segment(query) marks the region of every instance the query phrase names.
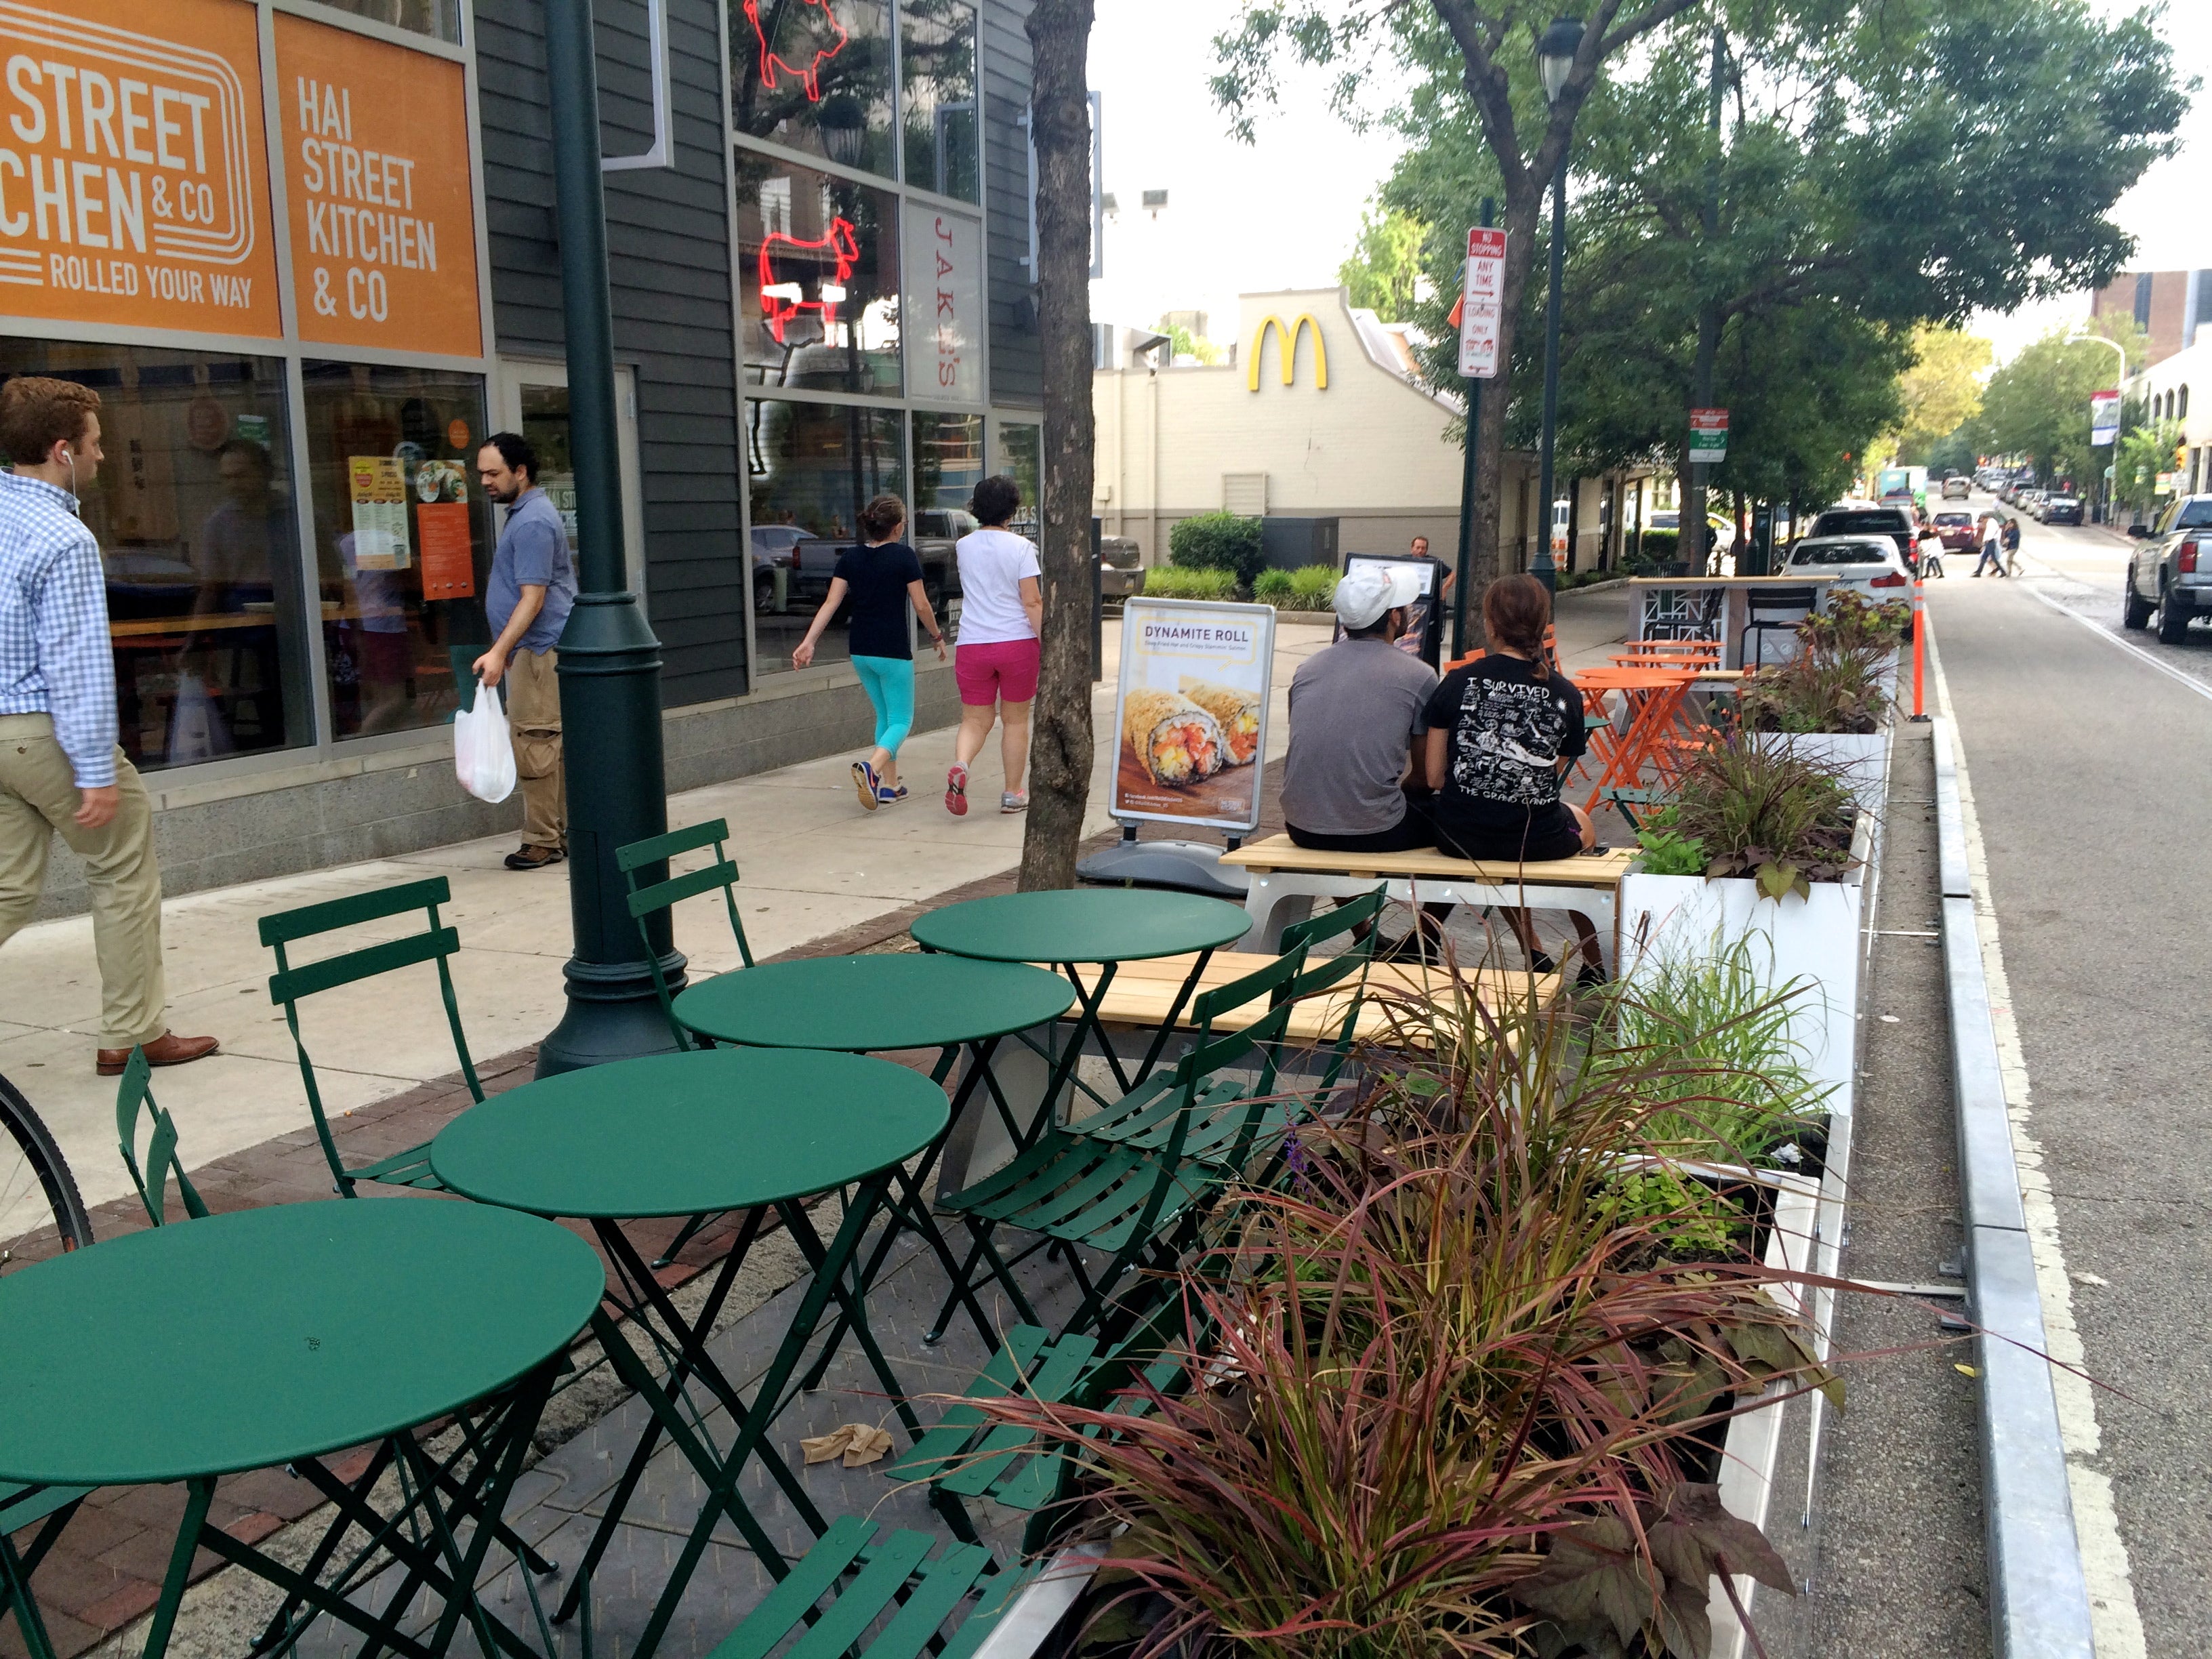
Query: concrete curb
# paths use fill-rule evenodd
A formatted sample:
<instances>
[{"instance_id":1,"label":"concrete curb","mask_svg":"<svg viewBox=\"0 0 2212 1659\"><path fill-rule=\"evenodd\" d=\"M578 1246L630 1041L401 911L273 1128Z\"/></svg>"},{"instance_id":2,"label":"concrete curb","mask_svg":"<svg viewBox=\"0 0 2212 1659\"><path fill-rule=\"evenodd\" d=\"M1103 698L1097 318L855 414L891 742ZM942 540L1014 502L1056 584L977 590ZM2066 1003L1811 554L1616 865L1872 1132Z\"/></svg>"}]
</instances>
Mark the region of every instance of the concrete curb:
<instances>
[{"instance_id":1,"label":"concrete curb","mask_svg":"<svg viewBox=\"0 0 2212 1659\"><path fill-rule=\"evenodd\" d=\"M2057 1411L2033 1256L2026 1226L1998 1049L1990 1013L1949 721L1940 717L1934 722L1943 945L1952 1034L1953 1075L1972 1314L1978 1325L1990 1606L1994 1650L2000 1659L2094 1659L2090 1607L2071 1505L2069 1474Z\"/></svg>"}]
</instances>

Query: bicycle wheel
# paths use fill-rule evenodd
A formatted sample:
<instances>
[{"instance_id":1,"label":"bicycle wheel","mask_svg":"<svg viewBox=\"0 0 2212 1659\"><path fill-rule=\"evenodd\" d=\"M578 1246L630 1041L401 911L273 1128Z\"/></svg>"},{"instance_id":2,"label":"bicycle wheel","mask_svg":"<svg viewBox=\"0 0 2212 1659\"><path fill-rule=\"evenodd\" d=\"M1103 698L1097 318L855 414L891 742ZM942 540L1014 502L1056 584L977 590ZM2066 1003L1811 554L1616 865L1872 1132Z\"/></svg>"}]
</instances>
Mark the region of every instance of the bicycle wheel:
<instances>
[{"instance_id":1,"label":"bicycle wheel","mask_svg":"<svg viewBox=\"0 0 2212 1659\"><path fill-rule=\"evenodd\" d=\"M19 1091L0 1076L0 1274L51 1253L44 1235L51 1224L64 1251L82 1248L94 1242L91 1224L72 1176L49 1131Z\"/></svg>"}]
</instances>

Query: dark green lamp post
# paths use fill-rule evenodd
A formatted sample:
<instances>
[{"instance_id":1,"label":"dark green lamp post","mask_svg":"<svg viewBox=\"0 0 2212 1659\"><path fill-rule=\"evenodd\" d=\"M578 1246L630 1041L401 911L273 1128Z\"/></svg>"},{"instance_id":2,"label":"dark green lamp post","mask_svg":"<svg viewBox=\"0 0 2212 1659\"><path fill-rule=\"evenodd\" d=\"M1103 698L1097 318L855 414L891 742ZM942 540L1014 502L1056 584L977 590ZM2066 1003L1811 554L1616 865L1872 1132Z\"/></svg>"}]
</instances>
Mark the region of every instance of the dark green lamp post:
<instances>
[{"instance_id":1,"label":"dark green lamp post","mask_svg":"<svg viewBox=\"0 0 2212 1659\"><path fill-rule=\"evenodd\" d=\"M1547 309L1546 347L1540 458L1540 496L1542 523L1530 572L1548 589L1556 589L1557 569L1552 550L1555 483L1554 459L1561 331L1560 315L1565 234L1566 155L1563 149L1553 185L1553 216ZM1538 64L1548 106L1556 103L1570 73L1584 31L1581 19L1555 16L1538 44Z\"/></svg>"},{"instance_id":2,"label":"dark green lamp post","mask_svg":"<svg viewBox=\"0 0 2212 1659\"><path fill-rule=\"evenodd\" d=\"M646 945L627 911L625 883L613 860L617 847L663 833L667 827L659 680L659 645L627 585L593 32L590 0L545 0L547 62L565 320L570 432L578 511L580 593L559 646L574 952L565 969L568 1012L540 1046L538 1076L672 1048L672 1038L657 1003ZM665 912L656 919L649 946L678 984L684 965Z\"/></svg>"}]
</instances>

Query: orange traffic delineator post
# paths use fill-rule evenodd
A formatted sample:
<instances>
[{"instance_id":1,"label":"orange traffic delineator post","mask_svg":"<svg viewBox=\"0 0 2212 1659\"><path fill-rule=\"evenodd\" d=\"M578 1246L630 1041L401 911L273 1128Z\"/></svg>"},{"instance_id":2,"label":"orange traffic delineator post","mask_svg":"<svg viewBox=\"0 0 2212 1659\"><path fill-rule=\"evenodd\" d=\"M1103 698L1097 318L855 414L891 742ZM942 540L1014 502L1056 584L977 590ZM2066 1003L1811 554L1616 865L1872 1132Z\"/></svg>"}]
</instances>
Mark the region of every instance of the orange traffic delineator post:
<instances>
[{"instance_id":1,"label":"orange traffic delineator post","mask_svg":"<svg viewBox=\"0 0 2212 1659\"><path fill-rule=\"evenodd\" d=\"M1928 625L1924 605L1923 580L1916 568L1912 590L1911 611L1913 663L1912 683L1913 707L1911 721L1924 723L1930 718L1925 712L1924 695L1925 641Z\"/></svg>"}]
</instances>

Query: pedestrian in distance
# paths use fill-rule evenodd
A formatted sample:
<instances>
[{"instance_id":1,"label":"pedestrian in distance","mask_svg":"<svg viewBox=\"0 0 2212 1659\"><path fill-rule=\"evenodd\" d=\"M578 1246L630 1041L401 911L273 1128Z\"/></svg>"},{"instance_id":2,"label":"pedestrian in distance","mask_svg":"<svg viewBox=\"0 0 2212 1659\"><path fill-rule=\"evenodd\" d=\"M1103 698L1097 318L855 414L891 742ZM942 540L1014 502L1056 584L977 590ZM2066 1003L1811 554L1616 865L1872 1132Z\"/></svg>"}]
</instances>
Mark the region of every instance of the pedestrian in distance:
<instances>
[{"instance_id":1,"label":"pedestrian in distance","mask_svg":"<svg viewBox=\"0 0 2212 1659\"><path fill-rule=\"evenodd\" d=\"M0 945L27 922L44 887L51 837L56 832L85 863L103 1001L95 1066L100 1076L119 1076L137 1047L155 1066L184 1064L218 1052L216 1038L176 1036L167 1028L160 878L149 798L137 772L118 744L118 718L103 565L96 538L80 520L81 495L94 483L102 459L98 393L72 381L21 375L0 386L0 444L15 465L0 477Z\"/></svg>"},{"instance_id":2,"label":"pedestrian in distance","mask_svg":"<svg viewBox=\"0 0 2212 1659\"><path fill-rule=\"evenodd\" d=\"M2016 576L2019 573L2019 554L2021 535L2018 516L2014 515L2006 519L2002 538L2005 557L2005 574L2008 576Z\"/></svg>"},{"instance_id":3,"label":"pedestrian in distance","mask_svg":"<svg viewBox=\"0 0 2212 1659\"><path fill-rule=\"evenodd\" d=\"M1916 544L1917 557L1917 573L1923 579L1944 578L1947 574L1942 562L1943 545L1940 533L1931 520L1923 520Z\"/></svg>"},{"instance_id":4,"label":"pedestrian in distance","mask_svg":"<svg viewBox=\"0 0 2212 1659\"><path fill-rule=\"evenodd\" d=\"M841 552L824 600L792 657L794 668L805 668L813 661L817 642L849 596L851 605L848 639L849 658L876 714L874 748L868 759L854 763L851 770L861 806L871 811L908 798L897 772L897 754L912 727L915 704L915 672L908 617L909 605L935 645L940 661L946 656L945 636L926 593L922 568L915 550L899 538L906 521L905 506L896 495L881 495L868 502L858 516L865 543Z\"/></svg>"},{"instance_id":5,"label":"pedestrian in distance","mask_svg":"<svg viewBox=\"0 0 2212 1659\"><path fill-rule=\"evenodd\" d=\"M506 868L520 871L539 870L563 860L566 852L566 818L556 645L574 604L577 583L562 517L538 485L538 457L525 437L501 432L487 438L476 455L479 479L492 501L508 509L496 544L484 603L495 643L472 665L484 692L507 680L507 708L525 813L520 847L505 859Z\"/></svg>"},{"instance_id":6,"label":"pedestrian in distance","mask_svg":"<svg viewBox=\"0 0 2212 1659\"><path fill-rule=\"evenodd\" d=\"M1978 579L1987 570L2000 577L2006 575L2002 556L2002 522L1994 512L1985 510L1981 515L1978 527L1980 552L1972 576Z\"/></svg>"},{"instance_id":7,"label":"pedestrian in distance","mask_svg":"<svg viewBox=\"0 0 2212 1659\"><path fill-rule=\"evenodd\" d=\"M955 817L966 815L969 769L997 721L1001 722L1004 773L1001 811L1012 814L1025 810L1030 799L1024 787L1032 705L1039 678L1042 611L1040 562L1036 545L1006 528L1020 503L1019 487L1010 477L992 476L979 483L968 506L982 527L961 538L955 547L963 600L954 669L963 709L944 804Z\"/></svg>"}]
</instances>

